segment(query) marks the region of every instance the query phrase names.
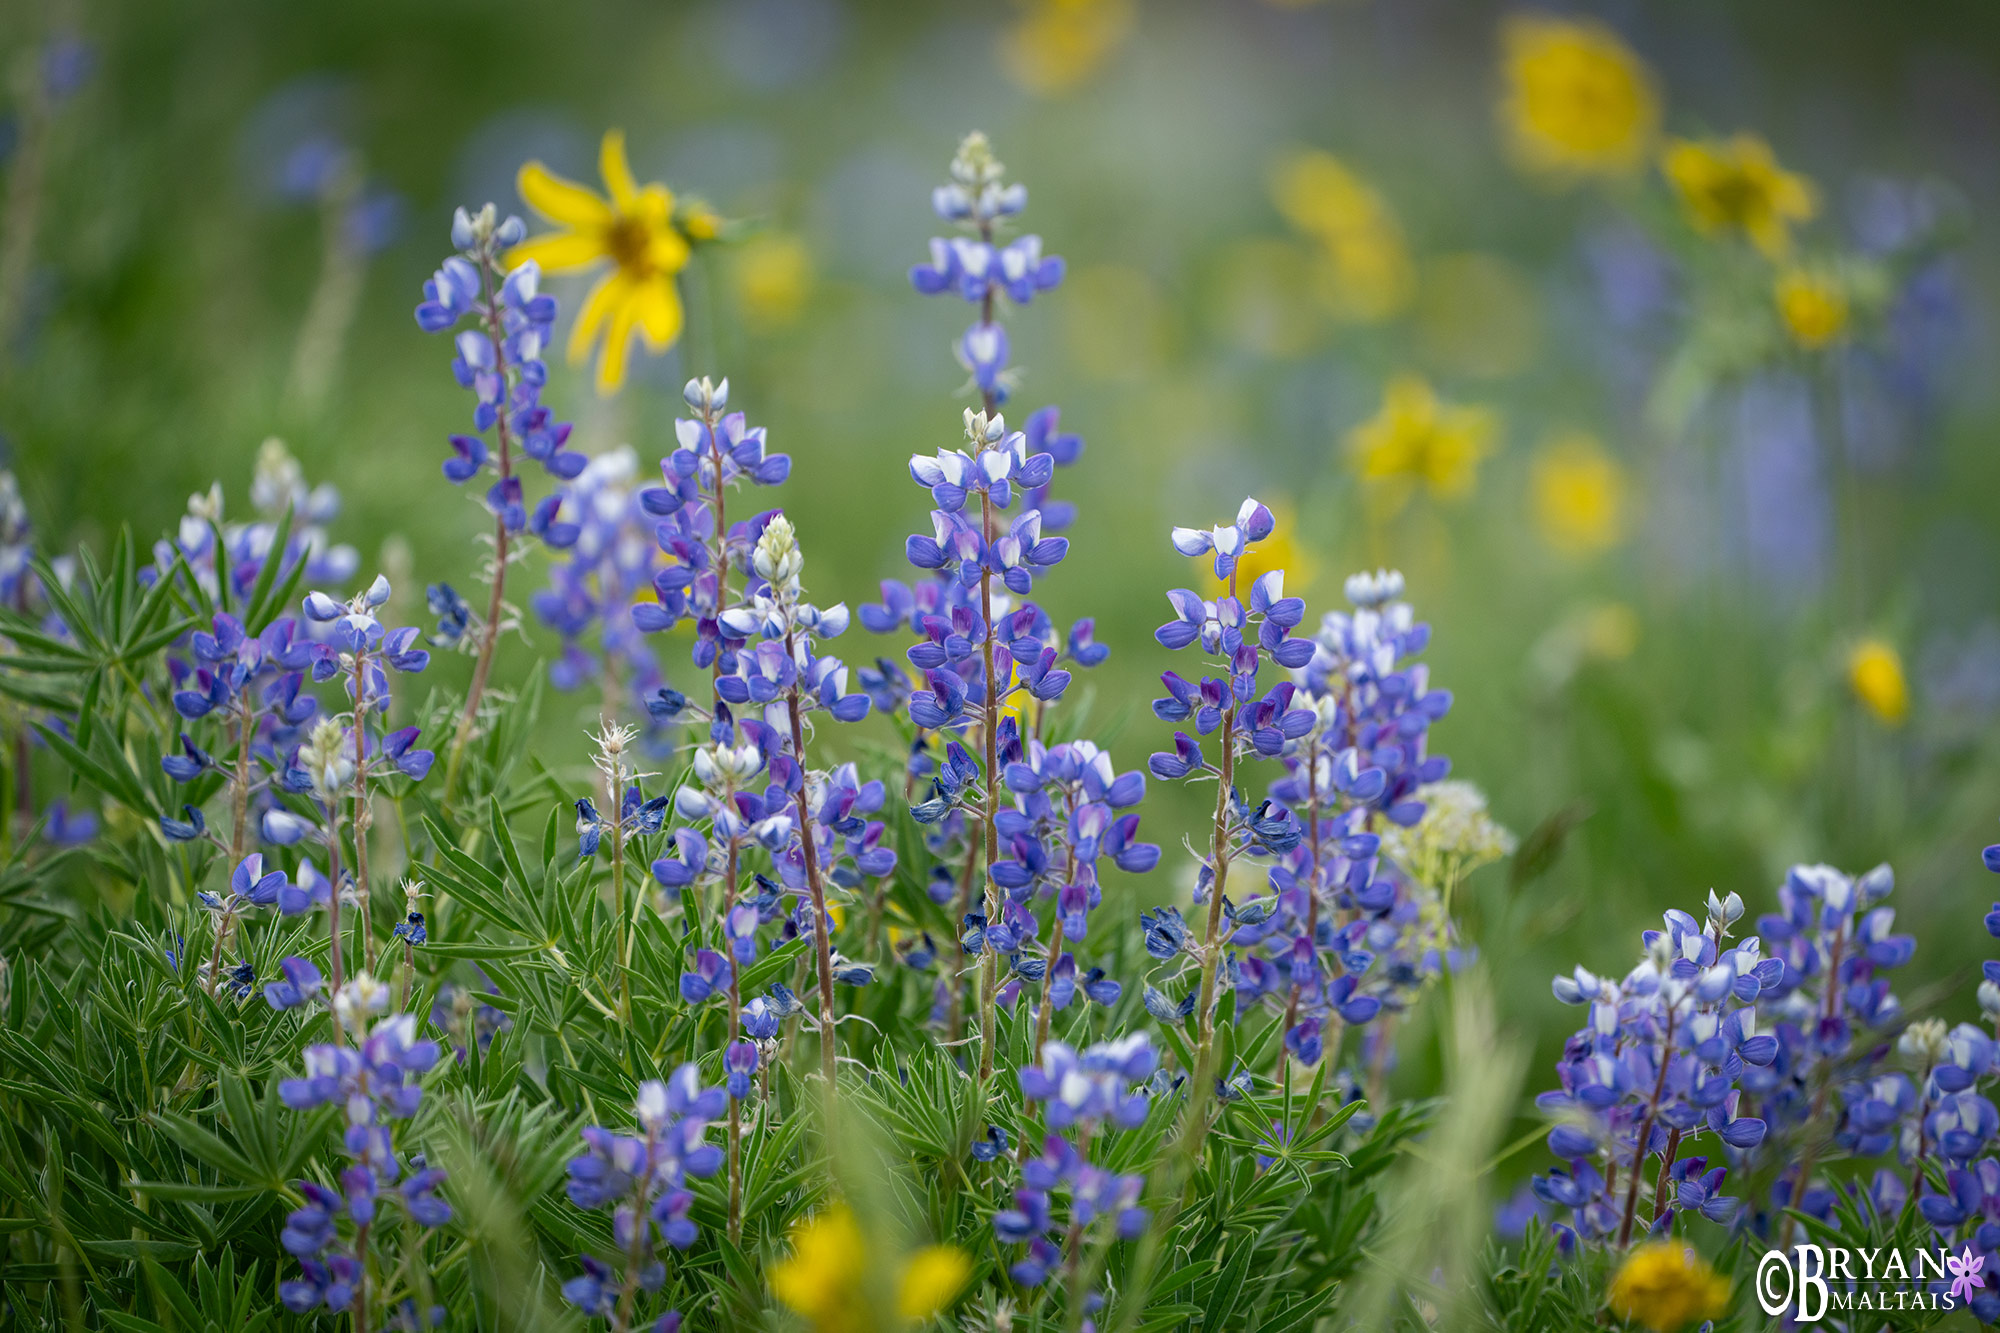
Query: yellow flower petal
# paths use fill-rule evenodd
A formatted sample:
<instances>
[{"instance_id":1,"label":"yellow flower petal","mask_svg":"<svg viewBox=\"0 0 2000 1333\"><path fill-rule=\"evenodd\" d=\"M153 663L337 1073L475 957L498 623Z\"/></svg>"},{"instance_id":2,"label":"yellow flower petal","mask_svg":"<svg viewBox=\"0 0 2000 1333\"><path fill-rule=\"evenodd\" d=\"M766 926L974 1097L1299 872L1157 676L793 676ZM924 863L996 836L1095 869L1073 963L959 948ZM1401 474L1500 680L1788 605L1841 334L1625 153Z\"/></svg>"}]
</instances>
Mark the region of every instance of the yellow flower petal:
<instances>
[{"instance_id":1,"label":"yellow flower petal","mask_svg":"<svg viewBox=\"0 0 2000 1333\"><path fill-rule=\"evenodd\" d=\"M632 342L638 323L645 287L627 282L611 306L606 336L597 361L596 388L600 396L611 396L617 393L624 383Z\"/></svg>"},{"instance_id":2,"label":"yellow flower petal","mask_svg":"<svg viewBox=\"0 0 2000 1333\"><path fill-rule=\"evenodd\" d=\"M654 271L669 274L677 273L686 266L690 255L690 248L685 238L667 221L668 212L662 211L658 223L649 223L645 257L646 264Z\"/></svg>"},{"instance_id":3,"label":"yellow flower petal","mask_svg":"<svg viewBox=\"0 0 2000 1333\"><path fill-rule=\"evenodd\" d=\"M851 1211L843 1204L836 1204L794 1229L792 1255L770 1267L768 1278L773 1294L785 1305L814 1322L832 1323L850 1314L860 1299L860 1284L867 1257L867 1247Z\"/></svg>"},{"instance_id":4,"label":"yellow flower petal","mask_svg":"<svg viewBox=\"0 0 2000 1333\"><path fill-rule=\"evenodd\" d=\"M1855 695L1880 722L1892 727L1900 725L1908 715L1910 704L1909 690L1900 655L1892 644L1880 638L1868 638L1853 647L1848 660L1849 684Z\"/></svg>"},{"instance_id":5,"label":"yellow flower petal","mask_svg":"<svg viewBox=\"0 0 2000 1333\"><path fill-rule=\"evenodd\" d=\"M964 1252L952 1246L933 1245L922 1248L913 1255L904 1271L899 1285L898 1306L900 1315L906 1320L927 1320L943 1310L962 1290L971 1272L971 1261Z\"/></svg>"},{"instance_id":6,"label":"yellow flower petal","mask_svg":"<svg viewBox=\"0 0 2000 1333\"><path fill-rule=\"evenodd\" d=\"M567 355L571 364L579 364L587 357L600 328L615 306L623 300L630 284L622 270L614 270L597 283L587 295L578 312L567 347Z\"/></svg>"},{"instance_id":7,"label":"yellow flower petal","mask_svg":"<svg viewBox=\"0 0 2000 1333\"><path fill-rule=\"evenodd\" d=\"M550 173L539 161L531 161L522 167L517 176L517 188L524 201L533 209L557 224L578 229L601 227L609 222L612 212L603 199L587 188Z\"/></svg>"},{"instance_id":8,"label":"yellow flower petal","mask_svg":"<svg viewBox=\"0 0 2000 1333\"><path fill-rule=\"evenodd\" d=\"M636 295L640 330L650 350L657 352L663 351L673 343L680 333L683 322L683 307L676 288L670 277L660 276L642 285Z\"/></svg>"},{"instance_id":9,"label":"yellow flower petal","mask_svg":"<svg viewBox=\"0 0 2000 1333\"><path fill-rule=\"evenodd\" d=\"M579 270L609 256L610 252L600 233L581 231L553 232L527 240L507 252L506 263L511 270L531 261L537 262L544 273L554 274Z\"/></svg>"},{"instance_id":10,"label":"yellow flower petal","mask_svg":"<svg viewBox=\"0 0 2000 1333\"><path fill-rule=\"evenodd\" d=\"M613 205L620 214L634 212L639 192L628 162L622 130L612 129L605 132L600 147L600 173L608 191Z\"/></svg>"}]
</instances>

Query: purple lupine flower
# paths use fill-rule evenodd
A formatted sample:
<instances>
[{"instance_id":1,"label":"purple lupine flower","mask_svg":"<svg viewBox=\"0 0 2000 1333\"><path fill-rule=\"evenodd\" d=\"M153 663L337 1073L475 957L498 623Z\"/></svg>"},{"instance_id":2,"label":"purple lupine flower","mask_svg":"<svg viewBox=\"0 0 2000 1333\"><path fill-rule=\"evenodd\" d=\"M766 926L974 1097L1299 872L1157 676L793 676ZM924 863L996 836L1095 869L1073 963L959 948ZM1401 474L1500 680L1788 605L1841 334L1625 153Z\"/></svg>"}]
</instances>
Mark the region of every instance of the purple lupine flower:
<instances>
[{"instance_id":1,"label":"purple lupine flower","mask_svg":"<svg viewBox=\"0 0 2000 1333\"><path fill-rule=\"evenodd\" d=\"M642 1083L635 1105L638 1135L619 1135L593 1125L582 1130L586 1151L568 1163L568 1196L576 1206L590 1210L612 1208L617 1255L611 1262L583 1255L584 1274L563 1284L565 1296L588 1316L605 1313L604 1300L615 1301L627 1274L642 1290L658 1291L665 1273L657 1257L659 1242L683 1251L694 1245L699 1233L689 1214L694 1195L686 1186L687 1178L712 1176L723 1164L721 1150L704 1142L707 1125L728 1113L728 1095L724 1088L701 1088L697 1067L689 1062L677 1068L668 1080Z\"/></svg>"},{"instance_id":2,"label":"purple lupine flower","mask_svg":"<svg viewBox=\"0 0 2000 1333\"><path fill-rule=\"evenodd\" d=\"M414 1080L437 1063L437 1043L418 1038L415 1017L403 1014L381 1020L357 1047L314 1045L305 1050L305 1077L280 1081L279 1096L286 1106L298 1111L332 1103L342 1108L346 1125L342 1144L352 1164L340 1173L337 1190L308 1181L295 1182L306 1203L288 1217L280 1242L300 1261L301 1276L280 1286L281 1301L297 1314L323 1305L336 1312L350 1307L359 1294L360 1277L374 1262L394 1263L388 1252L394 1230L380 1225L383 1202L392 1198L414 1224L428 1228L447 1224L454 1212L438 1192L446 1172L428 1166L420 1153L404 1161L396 1148L393 1126L416 1115L423 1094ZM280 983L289 989L292 1004L303 1002L320 988L318 972L301 959L287 959L281 966L286 980L265 987L274 1007L291 1007L271 992ZM381 1260L371 1260L370 1252L384 1252Z\"/></svg>"},{"instance_id":3,"label":"purple lupine flower","mask_svg":"<svg viewBox=\"0 0 2000 1333\"><path fill-rule=\"evenodd\" d=\"M1131 1084L1143 1084L1157 1066L1158 1059L1144 1031L1120 1039L1095 1045L1080 1054L1062 1041L1050 1041L1044 1048L1041 1063L1022 1067L1018 1076L1025 1099L1046 1103L1050 1126L1059 1130L1083 1123L1130 1128L1144 1121L1150 1105L1143 1092L1131 1092Z\"/></svg>"},{"instance_id":4,"label":"purple lupine flower","mask_svg":"<svg viewBox=\"0 0 2000 1333\"><path fill-rule=\"evenodd\" d=\"M1771 1065L1780 1054L1776 1039L1756 1033L1759 995L1780 983L1784 962L1762 956L1755 936L1728 947L1729 928L1743 907L1712 897L1704 922L1678 910L1666 913L1663 930L1645 932L1646 954L1623 981L1615 983L1580 972L1556 980L1556 998L1589 1008L1589 1023L1569 1041L1558 1069L1561 1087L1537 1099L1544 1112L1562 1118L1549 1135L1549 1149L1569 1166L1536 1180L1537 1197L1570 1211L1572 1228L1584 1240L1627 1242L1640 1218L1637 1188L1627 1183L1620 1198L1605 1190L1598 1160L1618 1169L1620 1182L1633 1182L1656 1152L1669 1167L1683 1146L1710 1132L1729 1150L1750 1150L1764 1139L1766 1121L1744 1113L1750 1105L1737 1083L1747 1069ZM1702 1211L1714 1199L1722 1177L1701 1177L1688 1205ZM1682 1205L1678 1188L1655 1200L1650 1222L1661 1225Z\"/></svg>"}]
</instances>

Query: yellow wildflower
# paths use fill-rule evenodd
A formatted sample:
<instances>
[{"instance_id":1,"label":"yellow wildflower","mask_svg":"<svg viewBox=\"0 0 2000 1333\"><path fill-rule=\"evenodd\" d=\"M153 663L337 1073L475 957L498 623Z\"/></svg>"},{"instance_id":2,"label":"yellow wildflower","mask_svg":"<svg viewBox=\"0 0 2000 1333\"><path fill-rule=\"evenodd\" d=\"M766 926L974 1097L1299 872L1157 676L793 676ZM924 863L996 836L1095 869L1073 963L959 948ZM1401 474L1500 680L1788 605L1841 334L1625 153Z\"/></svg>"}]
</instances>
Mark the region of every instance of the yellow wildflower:
<instances>
[{"instance_id":1,"label":"yellow wildflower","mask_svg":"<svg viewBox=\"0 0 2000 1333\"><path fill-rule=\"evenodd\" d=\"M838 1202L800 1225L793 1235L793 1255L770 1268L769 1281L776 1298L805 1318L814 1333L872 1333L894 1325L895 1320L884 1318L869 1290L869 1246L850 1208ZM951 1246L925 1246L896 1264L893 1291L896 1318L907 1323L930 1319L947 1307L963 1288L971 1272L971 1261L963 1251Z\"/></svg>"},{"instance_id":2,"label":"yellow wildflower","mask_svg":"<svg viewBox=\"0 0 2000 1333\"><path fill-rule=\"evenodd\" d=\"M1663 159L1663 171L1678 194L1691 224L1704 235L1738 230L1766 254L1775 258L1789 249L1791 224L1809 221L1817 210L1816 194L1810 180L1781 168L1764 139L1751 134L1738 134L1727 140L1694 141L1677 139L1670 142Z\"/></svg>"},{"instance_id":3,"label":"yellow wildflower","mask_svg":"<svg viewBox=\"0 0 2000 1333\"><path fill-rule=\"evenodd\" d=\"M1321 243L1326 264L1318 295L1338 317L1360 323L1378 322L1396 314L1408 301L1414 288L1414 270L1398 220L1383 196L1337 158L1315 149L1295 154L1279 164L1270 183L1271 198L1279 213L1299 232Z\"/></svg>"},{"instance_id":4,"label":"yellow wildflower","mask_svg":"<svg viewBox=\"0 0 2000 1333\"><path fill-rule=\"evenodd\" d=\"M815 279L812 257L805 245L795 236L774 233L760 236L744 244L735 256L731 271L736 297L746 323L761 329L785 328L796 322L811 294Z\"/></svg>"},{"instance_id":5,"label":"yellow wildflower","mask_svg":"<svg viewBox=\"0 0 2000 1333\"><path fill-rule=\"evenodd\" d=\"M1848 656L1847 669L1849 685L1858 700L1881 722L1892 727L1901 724L1908 714L1910 703L1908 686L1901 658L1895 647L1883 639L1870 637L1855 645Z\"/></svg>"},{"instance_id":6,"label":"yellow wildflower","mask_svg":"<svg viewBox=\"0 0 2000 1333\"><path fill-rule=\"evenodd\" d=\"M1534 513L1540 535L1553 548L1570 554L1592 554L1616 546L1625 535L1627 485L1624 470L1589 433L1578 431L1561 434L1549 440L1540 450L1533 465L1531 484Z\"/></svg>"},{"instance_id":7,"label":"yellow wildflower","mask_svg":"<svg viewBox=\"0 0 2000 1333\"><path fill-rule=\"evenodd\" d=\"M1351 430L1346 442L1362 480L1395 486L1394 503L1400 505L1419 485L1442 499L1462 498L1472 491L1480 461L1492 451L1497 422L1486 408L1449 405L1438 398L1428 383L1414 375L1402 375L1388 383L1379 414Z\"/></svg>"},{"instance_id":8,"label":"yellow wildflower","mask_svg":"<svg viewBox=\"0 0 2000 1333\"><path fill-rule=\"evenodd\" d=\"M953 1246L931 1245L919 1249L908 1260L898 1281L898 1314L907 1321L920 1321L932 1318L948 1306L964 1287L971 1272L971 1262L965 1252Z\"/></svg>"},{"instance_id":9,"label":"yellow wildflower","mask_svg":"<svg viewBox=\"0 0 2000 1333\"><path fill-rule=\"evenodd\" d=\"M602 338L595 376L599 394L613 394L623 385L633 336L642 337L651 352L662 352L678 338L683 325L683 306L674 280L690 257L690 236L675 224L674 195L658 182L639 187L631 174L621 130L610 130L601 142L599 167L609 198L552 174L537 160L521 167L516 185L526 203L562 230L531 238L508 253L510 267L535 260L548 274L582 270L608 260L612 268L590 290L576 316L567 348L571 364L582 363ZM691 210L687 224L699 239L712 236L719 223L707 209Z\"/></svg>"},{"instance_id":10,"label":"yellow wildflower","mask_svg":"<svg viewBox=\"0 0 2000 1333\"><path fill-rule=\"evenodd\" d=\"M1080 85L1121 47L1133 29L1135 6L1132 0L1025 0L1025 13L1002 38L1002 65L1017 83L1031 92L1046 95L1060 94Z\"/></svg>"},{"instance_id":11,"label":"yellow wildflower","mask_svg":"<svg viewBox=\"0 0 2000 1333\"><path fill-rule=\"evenodd\" d=\"M1806 351L1819 350L1840 339L1847 329L1850 312L1849 297L1844 286L1835 275L1824 271L1794 267L1781 272L1773 285L1774 300L1781 322L1795 344Z\"/></svg>"},{"instance_id":12,"label":"yellow wildflower","mask_svg":"<svg viewBox=\"0 0 2000 1333\"><path fill-rule=\"evenodd\" d=\"M1622 175L1642 164L1657 133L1660 111L1654 83L1648 68L1612 30L1600 23L1524 14L1509 17L1501 27L1506 90L1499 108L1515 157L1525 168L1555 176Z\"/></svg>"},{"instance_id":13,"label":"yellow wildflower","mask_svg":"<svg viewBox=\"0 0 2000 1333\"><path fill-rule=\"evenodd\" d=\"M1692 1250L1675 1241L1646 1242L1633 1249L1611 1281L1606 1300L1613 1314L1639 1323L1657 1333L1672 1333L1699 1321L1716 1318L1728 1311L1730 1283Z\"/></svg>"}]
</instances>

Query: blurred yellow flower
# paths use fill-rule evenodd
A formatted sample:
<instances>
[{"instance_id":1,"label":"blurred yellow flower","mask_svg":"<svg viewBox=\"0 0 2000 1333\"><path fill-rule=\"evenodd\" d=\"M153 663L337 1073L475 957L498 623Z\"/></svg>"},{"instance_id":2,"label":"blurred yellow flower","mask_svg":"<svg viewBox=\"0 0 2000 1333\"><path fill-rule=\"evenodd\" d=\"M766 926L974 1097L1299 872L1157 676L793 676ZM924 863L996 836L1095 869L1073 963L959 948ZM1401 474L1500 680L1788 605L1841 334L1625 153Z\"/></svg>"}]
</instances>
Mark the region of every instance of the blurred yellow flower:
<instances>
[{"instance_id":1,"label":"blurred yellow flower","mask_svg":"<svg viewBox=\"0 0 2000 1333\"><path fill-rule=\"evenodd\" d=\"M1881 722L1892 727L1902 724L1908 713L1910 704L1908 686L1901 658L1895 647L1883 639L1870 637L1856 644L1849 654L1847 665L1848 682L1857 699Z\"/></svg>"},{"instance_id":2,"label":"blurred yellow flower","mask_svg":"<svg viewBox=\"0 0 2000 1333\"><path fill-rule=\"evenodd\" d=\"M1589 433L1578 431L1558 434L1542 446L1532 466L1531 483L1534 516L1541 536L1553 548L1571 554L1595 554L1617 545L1625 537L1627 480L1620 464Z\"/></svg>"},{"instance_id":3,"label":"blurred yellow flower","mask_svg":"<svg viewBox=\"0 0 2000 1333\"><path fill-rule=\"evenodd\" d=\"M1025 14L1007 30L1001 45L1002 66L1017 84L1032 92L1050 96L1074 89L1090 77L1124 44L1134 26L1135 6L1132 0L1024 0Z\"/></svg>"},{"instance_id":4,"label":"blurred yellow flower","mask_svg":"<svg viewBox=\"0 0 2000 1333\"><path fill-rule=\"evenodd\" d=\"M800 1225L794 1233L792 1256L772 1266L768 1277L773 1292L781 1302L805 1318L814 1333L874 1333L892 1324L872 1304L867 1288L870 1249L850 1208L838 1202ZM939 1313L957 1296L971 1275L971 1261L963 1251L947 1245L923 1247L897 1265L894 1287L897 1319L908 1322L927 1320Z\"/></svg>"},{"instance_id":5,"label":"blurred yellow flower","mask_svg":"<svg viewBox=\"0 0 2000 1333\"><path fill-rule=\"evenodd\" d=\"M1414 285L1414 270L1399 223L1384 198L1342 162L1326 152L1307 149L1280 162L1269 185L1275 208L1296 230L1320 243L1326 261L1317 291L1328 308L1341 318L1364 324L1394 316L1409 301Z\"/></svg>"},{"instance_id":6,"label":"blurred yellow flower","mask_svg":"<svg viewBox=\"0 0 2000 1333\"><path fill-rule=\"evenodd\" d=\"M1782 324L1795 344L1806 351L1819 350L1840 339L1849 325L1850 305L1847 290L1837 276L1826 271L1795 267L1782 271L1774 282L1774 300Z\"/></svg>"},{"instance_id":7,"label":"blurred yellow flower","mask_svg":"<svg viewBox=\"0 0 2000 1333\"><path fill-rule=\"evenodd\" d=\"M1365 482L1393 486L1392 504L1398 508L1418 486L1440 499L1457 499L1470 494L1476 482L1478 463L1492 451L1497 422L1491 412L1483 407L1450 405L1440 400L1426 381L1416 375L1402 375L1388 383L1378 415L1351 430L1346 441L1357 471Z\"/></svg>"},{"instance_id":8,"label":"blurred yellow flower","mask_svg":"<svg viewBox=\"0 0 2000 1333\"><path fill-rule=\"evenodd\" d=\"M898 1283L898 1313L903 1319L911 1321L928 1320L946 1308L964 1287L973 1266L964 1251L952 1246L932 1245L920 1248L908 1259Z\"/></svg>"},{"instance_id":9,"label":"blurred yellow flower","mask_svg":"<svg viewBox=\"0 0 2000 1333\"><path fill-rule=\"evenodd\" d=\"M1593 21L1571 21L1543 15L1520 14L1509 17L1502 26L1503 62L1506 85L1500 112L1516 158L1525 168L1555 176L1616 175L1629 173L1643 163L1657 132L1660 112L1655 86L1648 68L1610 28Z\"/></svg>"},{"instance_id":10,"label":"blurred yellow flower","mask_svg":"<svg viewBox=\"0 0 2000 1333\"><path fill-rule=\"evenodd\" d=\"M782 233L766 233L747 241L735 254L731 270L737 302L746 323L757 329L777 329L795 324L813 290L816 275L811 254L799 237Z\"/></svg>"},{"instance_id":11,"label":"blurred yellow flower","mask_svg":"<svg viewBox=\"0 0 2000 1333\"><path fill-rule=\"evenodd\" d=\"M621 130L607 131L600 147L600 172L610 199L556 176L535 160L524 165L518 174L517 189L530 207L563 230L534 237L513 248L506 257L510 267L533 261L549 274L586 269L608 259L612 267L587 294L576 316L568 344L570 363L581 363L602 338L595 374L598 393L612 395L623 385L633 336L642 337L651 352L662 352L679 337L685 318L675 279L690 257L689 238L674 223L674 196L659 182L639 187L631 174ZM714 216L704 209L693 215L695 231L713 233Z\"/></svg>"},{"instance_id":12,"label":"blurred yellow flower","mask_svg":"<svg viewBox=\"0 0 2000 1333\"><path fill-rule=\"evenodd\" d=\"M1634 1248L1611 1280L1606 1301L1614 1315L1637 1322L1657 1333L1672 1333L1698 1321L1716 1318L1728 1311L1730 1284L1694 1251L1677 1241L1646 1242Z\"/></svg>"},{"instance_id":13,"label":"blurred yellow flower","mask_svg":"<svg viewBox=\"0 0 2000 1333\"><path fill-rule=\"evenodd\" d=\"M1809 179L1782 169L1763 138L1741 133L1727 140L1692 141L1679 139L1671 140L1663 158L1663 171L1680 197L1684 211L1695 229L1704 234L1738 230L1768 256L1779 257L1789 248L1791 224L1807 222L1817 213L1816 193Z\"/></svg>"}]
</instances>

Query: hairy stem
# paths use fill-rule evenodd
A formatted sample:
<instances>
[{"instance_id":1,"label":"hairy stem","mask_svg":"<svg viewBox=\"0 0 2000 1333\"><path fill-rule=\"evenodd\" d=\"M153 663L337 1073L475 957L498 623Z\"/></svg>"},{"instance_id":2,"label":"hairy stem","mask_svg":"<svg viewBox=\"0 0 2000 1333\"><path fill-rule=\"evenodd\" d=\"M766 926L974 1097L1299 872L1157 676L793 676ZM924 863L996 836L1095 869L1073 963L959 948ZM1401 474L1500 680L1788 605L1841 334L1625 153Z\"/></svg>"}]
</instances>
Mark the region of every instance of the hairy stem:
<instances>
[{"instance_id":1,"label":"hairy stem","mask_svg":"<svg viewBox=\"0 0 2000 1333\"><path fill-rule=\"evenodd\" d=\"M969 832L965 863L960 878L953 922L954 933L959 930L966 914L970 911L974 879L983 844L983 828L975 825ZM947 1026L947 1042L956 1043L961 1036L964 1018L964 999L965 987L961 977L954 972L949 981L949 1006Z\"/></svg>"},{"instance_id":2,"label":"hairy stem","mask_svg":"<svg viewBox=\"0 0 2000 1333\"><path fill-rule=\"evenodd\" d=\"M341 872L339 814L338 798L330 798L328 808L329 892L329 969L330 995L338 995L343 983L341 928ZM345 1044L346 1037L343 1026L335 1012L333 1022L336 1046Z\"/></svg>"},{"instance_id":3,"label":"hairy stem","mask_svg":"<svg viewBox=\"0 0 2000 1333\"><path fill-rule=\"evenodd\" d=\"M999 891L992 872L997 850L996 814L999 797L999 776L997 772L997 736L1004 693L996 673L990 570L982 566L980 573L981 613L985 628L982 642L985 694L983 734L984 792L981 823L985 872L985 914L989 925L996 923L1000 913ZM980 1053L978 1105L983 1107L986 1090L995 1066L998 957L990 948L982 951L980 986ZM989 491L981 490L982 537L989 547L993 539L994 512Z\"/></svg>"},{"instance_id":4,"label":"hairy stem","mask_svg":"<svg viewBox=\"0 0 2000 1333\"><path fill-rule=\"evenodd\" d=\"M509 535L504 514L495 516L495 549L488 608L481 634L472 680L459 718L446 767L442 803L449 804L454 793L464 754L476 725L479 708L487 685L504 609L504 587L509 554ZM498 375L511 392L510 377L506 359L504 323L493 293L494 272L490 260L482 260L481 271L488 336L493 345ZM504 401L495 422L499 476L504 482L511 475L511 428Z\"/></svg>"},{"instance_id":5,"label":"hairy stem","mask_svg":"<svg viewBox=\"0 0 2000 1333\"><path fill-rule=\"evenodd\" d=\"M365 733L366 729L365 678L367 660L365 651L356 654L353 676L355 693L354 732L355 771L352 821L355 851L358 929L361 935L364 967L372 973L376 964L370 905L370 889L367 852L368 835L372 819L367 793Z\"/></svg>"},{"instance_id":6,"label":"hairy stem","mask_svg":"<svg viewBox=\"0 0 2000 1333\"><path fill-rule=\"evenodd\" d=\"M727 1156L727 1172L729 1197L728 1234L732 1243L740 1243L742 1232L742 1186L741 1163L742 1109L732 1097L729 1109ZM736 904L738 895L739 853L736 841L733 837L728 844L724 889L723 915L725 940L728 940L728 919ZM742 1006L739 970L732 951L728 988L728 1024L725 1048L739 1038Z\"/></svg>"},{"instance_id":7,"label":"hairy stem","mask_svg":"<svg viewBox=\"0 0 2000 1333\"><path fill-rule=\"evenodd\" d=\"M804 778L794 796L808 886L814 909L814 939L822 1024L821 1041L822 1071L826 1081L829 1105L835 1095L837 1044L831 966L831 949L826 898L818 864L818 855ZM801 705L798 686L795 682L788 692L789 720L794 752L803 774L805 759ZM791 652L791 640L787 637L787 652Z\"/></svg>"},{"instance_id":8,"label":"hairy stem","mask_svg":"<svg viewBox=\"0 0 2000 1333\"><path fill-rule=\"evenodd\" d=\"M1671 1058L1675 1011L1669 1006L1666 1016L1659 1069L1647 1109L1639 1127L1632 1158L1618 1242L1621 1249L1629 1243L1634 1222L1644 1160L1648 1152L1651 1134L1662 1095Z\"/></svg>"},{"instance_id":9,"label":"hairy stem","mask_svg":"<svg viewBox=\"0 0 2000 1333\"><path fill-rule=\"evenodd\" d=\"M1214 1029L1213 1003L1219 966L1222 909L1230 860L1228 825L1234 776L1234 738L1235 706L1233 701L1225 708L1220 728L1221 768L1211 833L1210 858L1214 873L1209 889L1208 912L1205 927L1200 987L1197 1008L1199 1029L1196 1078L1205 1082L1214 1075L1210 1067Z\"/></svg>"}]
</instances>

